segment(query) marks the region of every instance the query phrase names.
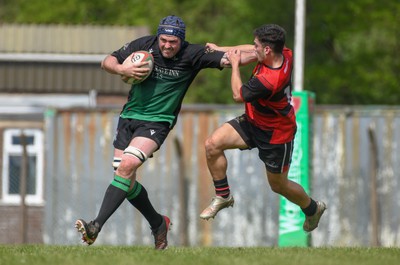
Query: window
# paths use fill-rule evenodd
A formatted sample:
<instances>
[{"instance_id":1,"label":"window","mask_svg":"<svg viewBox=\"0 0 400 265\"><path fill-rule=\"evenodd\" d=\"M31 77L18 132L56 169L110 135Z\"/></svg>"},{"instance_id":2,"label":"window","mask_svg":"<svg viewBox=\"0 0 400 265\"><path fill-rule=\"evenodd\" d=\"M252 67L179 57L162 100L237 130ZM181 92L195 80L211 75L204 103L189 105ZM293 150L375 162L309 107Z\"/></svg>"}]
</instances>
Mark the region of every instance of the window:
<instances>
[{"instance_id":1,"label":"window","mask_svg":"<svg viewBox=\"0 0 400 265\"><path fill-rule=\"evenodd\" d=\"M26 193L25 203L30 204L38 204L43 203L43 131L36 129L6 129L4 133L2 183L2 203L20 203L21 199L20 195L21 193L20 189L23 157L22 134L23 133L25 139L27 156L27 170Z\"/></svg>"}]
</instances>

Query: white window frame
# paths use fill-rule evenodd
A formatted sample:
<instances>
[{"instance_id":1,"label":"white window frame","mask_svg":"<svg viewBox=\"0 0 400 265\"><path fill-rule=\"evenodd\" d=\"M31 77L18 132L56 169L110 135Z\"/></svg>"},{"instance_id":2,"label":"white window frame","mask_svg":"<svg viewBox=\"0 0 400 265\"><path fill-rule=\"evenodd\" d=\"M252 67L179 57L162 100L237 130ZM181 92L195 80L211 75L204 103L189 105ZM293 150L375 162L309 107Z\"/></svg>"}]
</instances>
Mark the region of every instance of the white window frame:
<instances>
[{"instance_id":1,"label":"white window frame","mask_svg":"<svg viewBox=\"0 0 400 265\"><path fill-rule=\"evenodd\" d=\"M27 194L25 198L25 203L31 205L44 203L43 194L43 186L44 164L44 152L43 131L39 129L5 129L3 136L3 158L2 181L2 195L1 202L4 204L21 204L21 196L16 194L9 194L9 159L10 155L23 155L23 149L21 145L12 145L12 138L16 136L19 137L23 132L26 137L34 136L34 143L26 146L27 155L36 155L36 165L35 188L36 194Z\"/></svg>"}]
</instances>

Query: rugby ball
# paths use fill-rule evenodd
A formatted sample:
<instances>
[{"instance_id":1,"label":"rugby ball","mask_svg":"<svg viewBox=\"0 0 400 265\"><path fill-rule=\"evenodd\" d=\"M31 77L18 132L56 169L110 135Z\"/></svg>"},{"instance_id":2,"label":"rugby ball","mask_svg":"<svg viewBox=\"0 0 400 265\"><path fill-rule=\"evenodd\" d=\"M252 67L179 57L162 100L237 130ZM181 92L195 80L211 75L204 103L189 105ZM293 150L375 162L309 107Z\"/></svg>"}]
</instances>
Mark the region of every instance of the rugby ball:
<instances>
[{"instance_id":1,"label":"rugby ball","mask_svg":"<svg viewBox=\"0 0 400 265\"><path fill-rule=\"evenodd\" d=\"M131 84L137 84L142 82L147 79L150 75L153 69L154 65L154 59L151 53L147 52L148 51L140 50L142 51L137 51L128 56L123 63L124 64L137 64L141 62L148 62L148 64L141 67L146 67L150 69L148 73L140 79L136 79L131 77L121 76L122 80L126 83Z\"/></svg>"}]
</instances>

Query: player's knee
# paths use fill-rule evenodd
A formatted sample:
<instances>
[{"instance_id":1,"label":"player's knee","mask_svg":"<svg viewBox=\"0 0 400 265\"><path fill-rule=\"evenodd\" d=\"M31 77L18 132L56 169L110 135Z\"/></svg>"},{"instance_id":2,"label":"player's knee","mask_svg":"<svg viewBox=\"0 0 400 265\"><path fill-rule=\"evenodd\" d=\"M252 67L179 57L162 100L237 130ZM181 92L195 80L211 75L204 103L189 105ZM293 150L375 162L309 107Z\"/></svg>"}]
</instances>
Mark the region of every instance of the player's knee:
<instances>
[{"instance_id":1,"label":"player's knee","mask_svg":"<svg viewBox=\"0 0 400 265\"><path fill-rule=\"evenodd\" d=\"M287 182L283 181L270 181L269 183L272 190L274 192L281 195L286 195L287 187Z\"/></svg>"},{"instance_id":2,"label":"player's knee","mask_svg":"<svg viewBox=\"0 0 400 265\"><path fill-rule=\"evenodd\" d=\"M128 146L123 152L123 154L122 158L119 163L116 172L116 174L121 176L124 177L129 177L133 175L137 169L141 165L146 161L148 157L147 156L143 151L137 148L132 146Z\"/></svg>"},{"instance_id":3,"label":"player's knee","mask_svg":"<svg viewBox=\"0 0 400 265\"><path fill-rule=\"evenodd\" d=\"M122 177L128 178L133 175L136 169L134 164L133 161L122 159L116 171L116 174Z\"/></svg>"},{"instance_id":4,"label":"player's knee","mask_svg":"<svg viewBox=\"0 0 400 265\"><path fill-rule=\"evenodd\" d=\"M282 194L282 186L280 184L276 183L270 183L271 190L276 193L278 194Z\"/></svg>"},{"instance_id":5,"label":"player's knee","mask_svg":"<svg viewBox=\"0 0 400 265\"><path fill-rule=\"evenodd\" d=\"M205 146L206 154L207 158L210 158L214 156L220 152L220 150L219 150L216 142L212 137L208 137L205 142Z\"/></svg>"}]
</instances>

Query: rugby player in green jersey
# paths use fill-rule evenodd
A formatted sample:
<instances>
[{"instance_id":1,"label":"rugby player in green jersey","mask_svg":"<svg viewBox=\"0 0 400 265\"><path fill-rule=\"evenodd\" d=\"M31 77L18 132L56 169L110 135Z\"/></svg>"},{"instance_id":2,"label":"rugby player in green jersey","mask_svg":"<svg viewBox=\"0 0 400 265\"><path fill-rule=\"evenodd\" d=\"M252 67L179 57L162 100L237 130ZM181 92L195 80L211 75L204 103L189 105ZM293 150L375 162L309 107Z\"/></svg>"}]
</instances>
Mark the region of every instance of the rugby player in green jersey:
<instances>
[{"instance_id":1,"label":"rugby player in green jersey","mask_svg":"<svg viewBox=\"0 0 400 265\"><path fill-rule=\"evenodd\" d=\"M190 85L200 70L207 68L221 69L230 65L224 52L207 49L205 45L191 44L185 40L186 26L182 19L176 16L167 16L161 20L156 35L142 37L126 44L106 57L102 63L102 68L109 73L137 79L147 75L149 70L141 65L123 64L124 60L135 51L144 50L150 52L154 59L154 68L150 76L142 82L131 86L126 104L121 111L114 142L114 157L113 166L115 170L114 178L105 193L101 207L96 218L89 222L79 218L74 225L82 235L82 240L89 245L93 244L106 221L126 198L144 216L149 223L154 237L156 249L164 249L168 246L167 235L170 225L170 220L167 216L159 214L153 207L150 201L146 190L136 179L136 171L162 144L176 123L183 99ZM244 53L242 64L257 61L254 52Z\"/></svg>"}]
</instances>

